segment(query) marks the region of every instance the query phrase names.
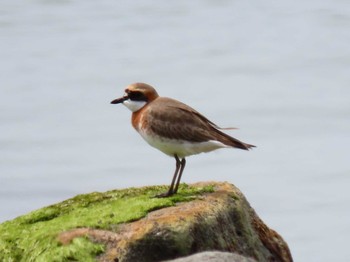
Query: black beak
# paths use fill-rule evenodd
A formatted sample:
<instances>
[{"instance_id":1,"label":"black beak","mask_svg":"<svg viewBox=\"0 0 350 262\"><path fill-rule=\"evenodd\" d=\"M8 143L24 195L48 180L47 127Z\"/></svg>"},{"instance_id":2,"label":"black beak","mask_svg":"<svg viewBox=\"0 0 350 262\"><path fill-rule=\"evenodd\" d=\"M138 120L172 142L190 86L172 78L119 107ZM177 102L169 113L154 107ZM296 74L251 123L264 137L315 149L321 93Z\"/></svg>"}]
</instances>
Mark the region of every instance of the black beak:
<instances>
[{"instance_id":1,"label":"black beak","mask_svg":"<svg viewBox=\"0 0 350 262\"><path fill-rule=\"evenodd\" d=\"M127 96L125 96L114 100L109 103L113 104L117 104L122 103L130 98Z\"/></svg>"}]
</instances>

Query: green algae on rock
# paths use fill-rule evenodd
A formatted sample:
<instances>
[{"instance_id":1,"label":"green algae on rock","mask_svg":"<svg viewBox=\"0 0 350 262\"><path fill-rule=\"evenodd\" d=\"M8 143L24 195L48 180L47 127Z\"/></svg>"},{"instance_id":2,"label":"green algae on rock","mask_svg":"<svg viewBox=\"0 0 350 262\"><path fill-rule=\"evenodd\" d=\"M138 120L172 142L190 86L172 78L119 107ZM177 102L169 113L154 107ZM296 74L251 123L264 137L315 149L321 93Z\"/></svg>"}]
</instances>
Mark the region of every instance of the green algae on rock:
<instances>
[{"instance_id":1,"label":"green algae on rock","mask_svg":"<svg viewBox=\"0 0 350 262\"><path fill-rule=\"evenodd\" d=\"M81 236L73 239L68 245L64 245L57 240L60 233L77 228L89 228L113 231L119 224L128 222L135 221L145 216L151 211L172 206L179 202L189 201L194 199L204 193L213 191L213 187L209 185L202 187L192 187L182 184L180 190L180 194L167 198L154 198L155 195L165 190L167 187L160 186L115 190L102 193L96 192L88 194L80 195L57 204L52 205L35 211L10 221L5 222L0 225L0 261L12 262L25 261L45 262L50 261L95 261L97 256L105 251L105 243L91 242L87 236Z\"/></svg>"}]
</instances>

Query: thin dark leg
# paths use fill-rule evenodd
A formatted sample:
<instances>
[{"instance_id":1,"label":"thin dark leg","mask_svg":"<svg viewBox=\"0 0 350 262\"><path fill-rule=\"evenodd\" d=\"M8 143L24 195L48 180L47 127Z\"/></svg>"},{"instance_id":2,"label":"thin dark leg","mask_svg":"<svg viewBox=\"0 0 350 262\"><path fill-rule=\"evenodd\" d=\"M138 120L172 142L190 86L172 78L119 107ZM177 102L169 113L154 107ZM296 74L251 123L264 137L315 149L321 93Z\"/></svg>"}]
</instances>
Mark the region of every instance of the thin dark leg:
<instances>
[{"instance_id":1,"label":"thin dark leg","mask_svg":"<svg viewBox=\"0 0 350 262\"><path fill-rule=\"evenodd\" d=\"M155 197L166 197L170 196L174 194L174 186L176 179L178 175L179 170L181 166L181 162L177 155L174 155L176 162L176 167L171 184L167 192L165 193L160 194Z\"/></svg>"},{"instance_id":2,"label":"thin dark leg","mask_svg":"<svg viewBox=\"0 0 350 262\"><path fill-rule=\"evenodd\" d=\"M180 182L184 168L185 168L186 162L185 158L184 157L181 161L181 166L178 177L177 178L176 186L175 187L173 191L174 194L176 194L178 190Z\"/></svg>"},{"instance_id":3,"label":"thin dark leg","mask_svg":"<svg viewBox=\"0 0 350 262\"><path fill-rule=\"evenodd\" d=\"M167 193L168 196L172 195L173 193L174 195L174 186L177 176L178 178L178 173L181 166L181 162L177 155L174 155L176 162L176 169L173 177L172 182Z\"/></svg>"}]
</instances>

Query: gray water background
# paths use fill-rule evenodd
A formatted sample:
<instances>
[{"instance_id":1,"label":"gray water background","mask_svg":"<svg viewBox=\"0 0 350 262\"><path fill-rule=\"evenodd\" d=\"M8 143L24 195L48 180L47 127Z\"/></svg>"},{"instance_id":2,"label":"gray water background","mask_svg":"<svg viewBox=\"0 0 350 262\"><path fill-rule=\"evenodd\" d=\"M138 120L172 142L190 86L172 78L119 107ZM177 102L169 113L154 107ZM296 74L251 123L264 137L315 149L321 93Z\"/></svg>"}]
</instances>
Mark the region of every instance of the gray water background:
<instances>
[{"instance_id":1,"label":"gray water background","mask_svg":"<svg viewBox=\"0 0 350 262\"><path fill-rule=\"evenodd\" d=\"M240 188L263 220L282 235L288 243L296 261L350 261L349 237L350 233L350 160L349 156L350 134L350 8L348 1L333 0L289 1L224 1L87 1L1 0L0 8L0 222L7 220L44 206L84 193L128 187L170 183L175 161L146 144L130 126L130 113L125 107L108 104L111 100L122 95L126 84L141 81L154 85L161 95L175 98L189 104L221 126L233 126L241 128L228 133L244 141L258 146L253 151L221 150L188 158L188 163L182 181L188 183L211 180L228 181Z\"/></svg>"}]
</instances>

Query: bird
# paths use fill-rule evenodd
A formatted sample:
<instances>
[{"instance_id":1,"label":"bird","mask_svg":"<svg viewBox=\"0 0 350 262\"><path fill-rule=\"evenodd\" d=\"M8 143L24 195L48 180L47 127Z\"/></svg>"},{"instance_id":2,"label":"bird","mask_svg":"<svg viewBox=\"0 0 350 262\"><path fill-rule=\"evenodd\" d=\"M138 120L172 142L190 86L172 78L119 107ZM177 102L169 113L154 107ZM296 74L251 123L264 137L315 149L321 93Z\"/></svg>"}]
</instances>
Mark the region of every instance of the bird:
<instances>
[{"instance_id":1,"label":"bird","mask_svg":"<svg viewBox=\"0 0 350 262\"><path fill-rule=\"evenodd\" d=\"M175 99L159 96L155 88L145 83L137 82L127 86L122 97L112 100L110 104L122 104L132 111L131 123L134 128L148 144L169 156L174 157L176 162L176 168L171 183L167 192L157 195L157 197L168 197L177 193L182 175L186 164L186 157L204 152L208 152L222 148L235 148L248 150L256 146L241 141L226 134L222 130L235 128L221 128L194 109L187 105Z\"/></svg>"}]
</instances>

